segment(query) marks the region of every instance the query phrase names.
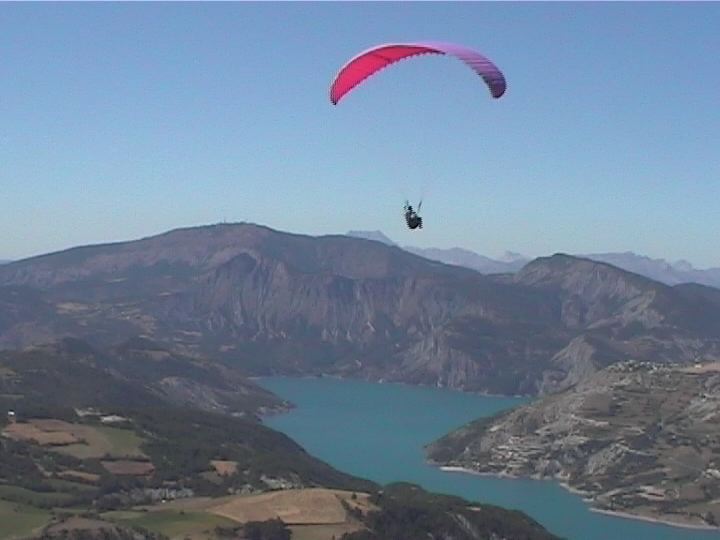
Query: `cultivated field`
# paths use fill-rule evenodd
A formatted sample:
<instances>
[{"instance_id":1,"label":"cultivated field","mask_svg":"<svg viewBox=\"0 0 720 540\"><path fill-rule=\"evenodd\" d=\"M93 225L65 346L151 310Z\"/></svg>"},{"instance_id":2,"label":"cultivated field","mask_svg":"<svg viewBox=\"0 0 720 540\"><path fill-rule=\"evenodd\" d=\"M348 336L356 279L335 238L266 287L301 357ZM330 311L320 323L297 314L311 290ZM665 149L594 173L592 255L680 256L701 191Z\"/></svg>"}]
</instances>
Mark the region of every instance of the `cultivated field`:
<instances>
[{"instance_id":1,"label":"cultivated field","mask_svg":"<svg viewBox=\"0 0 720 540\"><path fill-rule=\"evenodd\" d=\"M363 528L361 524L348 522L342 524L312 525L290 526L292 533L292 540L335 540L342 537L343 534L353 532Z\"/></svg>"},{"instance_id":2,"label":"cultivated field","mask_svg":"<svg viewBox=\"0 0 720 540\"><path fill-rule=\"evenodd\" d=\"M82 459L97 458L107 455L114 457L145 457L140 448L143 441L131 430L107 427L79 426L84 444L75 444L57 448L57 451Z\"/></svg>"},{"instance_id":3,"label":"cultivated field","mask_svg":"<svg viewBox=\"0 0 720 540\"><path fill-rule=\"evenodd\" d=\"M80 459L97 458L108 455L114 457L144 457L139 445L144 441L131 430L70 423L64 421L52 419L35 419L28 422L9 424L1 433L6 437L52 447L52 450L71 455Z\"/></svg>"},{"instance_id":4,"label":"cultivated field","mask_svg":"<svg viewBox=\"0 0 720 540\"><path fill-rule=\"evenodd\" d=\"M238 464L234 461L212 460L211 464L219 476L230 476L236 473Z\"/></svg>"},{"instance_id":5,"label":"cultivated field","mask_svg":"<svg viewBox=\"0 0 720 540\"><path fill-rule=\"evenodd\" d=\"M357 493L354 501L351 492L319 488L303 489L277 491L255 495L237 495L218 498L201 497L172 501L159 505L137 507L138 511L109 512L102 515L105 519L129 525L136 525L177 538L184 538L186 533L192 538L208 538L215 526L233 527L248 521L262 521L278 518L282 519L292 531L294 540L331 540L345 533L361 529L362 525L348 515L341 501L366 512L377 508L369 502L369 494Z\"/></svg>"},{"instance_id":6,"label":"cultivated field","mask_svg":"<svg viewBox=\"0 0 720 540\"><path fill-rule=\"evenodd\" d=\"M19 486L11 485L0 485L0 499L5 499L11 501L15 501L24 504L40 507L50 505L61 505L71 499L72 495L68 493L54 492L43 492L33 491Z\"/></svg>"},{"instance_id":7,"label":"cultivated field","mask_svg":"<svg viewBox=\"0 0 720 540\"><path fill-rule=\"evenodd\" d=\"M51 516L47 511L7 501L0 500L0 538L8 540L27 537L41 528L49 522Z\"/></svg>"},{"instance_id":8,"label":"cultivated field","mask_svg":"<svg viewBox=\"0 0 720 540\"><path fill-rule=\"evenodd\" d=\"M68 519L61 523L58 523L48 528L46 532L53 534L67 534L68 531L104 531L110 531L116 528L113 524L104 521L93 519L89 519L75 516Z\"/></svg>"},{"instance_id":9,"label":"cultivated field","mask_svg":"<svg viewBox=\"0 0 720 540\"><path fill-rule=\"evenodd\" d=\"M229 519L203 512L198 512L158 509L157 511L142 513L107 513L107 518L125 525L142 527L150 531L163 534L173 539L183 539L190 538L194 540L215 538L213 532L216 527L233 527L239 524Z\"/></svg>"},{"instance_id":10,"label":"cultivated field","mask_svg":"<svg viewBox=\"0 0 720 540\"><path fill-rule=\"evenodd\" d=\"M101 463L106 470L115 475L140 476L149 475L154 471L154 467L152 463L145 461L118 460L116 461L101 461Z\"/></svg>"},{"instance_id":11,"label":"cultivated field","mask_svg":"<svg viewBox=\"0 0 720 540\"><path fill-rule=\"evenodd\" d=\"M30 442L43 446L68 445L82 442L69 431L44 430L32 423L14 423L7 426L3 431L4 436L11 439Z\"/></svg>"},{"instance_id":12,"label":"cultivated field","mask_svg":"<svg viewBox=\"0 0 720 540\"><path fill-rule=\"evenodd\" d=\"M342 499L351 502L351 493L321 488L276 491L252 496L239 496L213 507L207 508L209 512L229 518L239 522L256 521L263 521L278 518L289 525L345 524L348 520L348 516L341 503ZM368 506L367 495L358 495L357 505Z\"/></svg>"},{"instance_id":13,"label":"cultivated field","mask_svg":"<svg viewBox=\"0 0 720 540\"><path fill-rule=\"evenodd\" d=\"M82 471L68 470L57 473L58 476L72 480L75 479L91 483L96 483L100 480L100 476L96 474L84 472Z\"/></svg>"}]
</instances>

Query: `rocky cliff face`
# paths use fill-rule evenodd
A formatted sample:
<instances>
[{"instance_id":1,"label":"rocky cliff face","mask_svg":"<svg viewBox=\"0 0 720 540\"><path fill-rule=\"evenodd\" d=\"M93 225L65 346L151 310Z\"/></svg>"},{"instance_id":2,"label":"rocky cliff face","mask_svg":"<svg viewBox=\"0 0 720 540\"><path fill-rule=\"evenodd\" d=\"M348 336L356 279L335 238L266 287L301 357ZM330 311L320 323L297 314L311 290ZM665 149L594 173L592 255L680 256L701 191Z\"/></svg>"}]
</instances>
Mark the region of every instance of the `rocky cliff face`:
<instances>
[{"instance_id":1,"label":"rocky cliff face","mask_svg":"<svg viewBox=\"0 0 720 540\"><path fill-rule=\"evenodd\" d=\"M342 236L315 237L287 234L247 223L183 229L133 242L79 248L13 263L0 268L0 347L18 347L65 335L78 336L100 345L113 345L139 335L162 342L172 351L189 355L202 354L235 362L247 373L337 374L511 394L557 391L611 363L630 357L688 362L717 355L720 332L720 304L705 294L671 288L603 264L561 255L535 260L514 276L484 276L471 270L426 259L378 242ZM172 388L183 387L168 380Z\"/></svg>"},{"instance_id":2,"label":"rocky cliff face","mask_svg":"<svg viewBox=\"0 0 720 540\"><path fill-rule=\"evenodd\" d=\"M630 327L642 328L649 331L674 326L681 332L692 332L716 337L720 331L720 320L708 303L699 303L682 292L687 286L670 287L636 274L629 273L607 264L561 255L537 259L521 270L513 279L517 283L555 292L562 301L561 319L568 327L604 331L609 335L620 335L622 329Z\"/></svg>"},{"instance_id":3,"label":"rocky cliff face","mask_svg":"<svg viewBox=\"0 0 720 540\"><path fill-rule=\"evenodd\" d=\"M558 299L561 320L565 328L577 331L577 336L551 358L549 369L545 371L541 387L545 393L569 387L590 374L610 364L625 359L637 359L665 362L690 362L702 359L716 359L719 351L720 323L716 290L696 285L682 285L671 287L603 263L561 255L534 260L511 278L513 282L548 292Z\"/></svg>"},{"instance_id":4,"label":"rocky cliff face","mask_svg":"<svg viewBox=\"0 0 720 540\"><path fill-rule=\"evenodd\" d=\"M557 479L582 492L599 508L657 518L680 523L716 525L720 522L720 404L720 364L697 367L683 367L649 363L623 362L606 368L570 389L491 419L481 420L463 427L429 446L429 456L438 463L484 472Z\"/></svg>"}]
</instances>

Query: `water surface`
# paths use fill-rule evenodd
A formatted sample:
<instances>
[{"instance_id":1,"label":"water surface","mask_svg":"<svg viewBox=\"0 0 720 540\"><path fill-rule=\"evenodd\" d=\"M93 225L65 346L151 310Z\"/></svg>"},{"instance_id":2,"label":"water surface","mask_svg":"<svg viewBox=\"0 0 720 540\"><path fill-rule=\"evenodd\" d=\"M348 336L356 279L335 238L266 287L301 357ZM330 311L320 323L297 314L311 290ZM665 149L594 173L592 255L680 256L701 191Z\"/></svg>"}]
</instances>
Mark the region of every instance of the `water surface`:
<instances>
[{"instance_id":1,"label":"water surface","mask_svg":"<svg viewBox=\"0 0 720 540\"><path fill-rule=\"evenodd\" d=\"M258 380L261 385L295 404L297 408L286 414L272 416L265 419L267 425L287 434L316 456L343 471L384 484L395 481L409 481L436 492L458 495L470 500L523 510L556 534L572 540L719 540L720 532L688 529L604 515L590 511L582 499L550 481L511 479L444 472L425 463L423 445L472 420L523 403L520 398L488 397L438 389L334 379L269 377Z\"/></svg>"}]
</instances>

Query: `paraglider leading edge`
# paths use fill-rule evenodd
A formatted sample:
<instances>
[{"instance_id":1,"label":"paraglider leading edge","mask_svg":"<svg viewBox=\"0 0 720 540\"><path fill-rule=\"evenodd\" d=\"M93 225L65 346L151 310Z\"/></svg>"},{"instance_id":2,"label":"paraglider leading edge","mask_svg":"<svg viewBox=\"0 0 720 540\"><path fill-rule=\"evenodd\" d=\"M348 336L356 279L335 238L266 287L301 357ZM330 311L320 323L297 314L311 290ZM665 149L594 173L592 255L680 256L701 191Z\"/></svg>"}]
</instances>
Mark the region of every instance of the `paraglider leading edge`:
<instances>
[{"instance_id":1,"label":"paraglider leading edge","mask_svg":"<svg viewBox=\"0 0 720 540\"><path fill-rule=\"evenodd\" d=\"M506 92L506 83L504 75L495 64L486 57L474 50L464 46L451 43L426 41L411 43L391 43L375 46L360 53L352 58L341 68L331 84L330 93L330 99L333 104L337 105L344 96L370 76L402 59L424 54L437 54L454 56L462 61L482 78L488 87L493 98L500 98Z\"/></svg>"}]
</instances>

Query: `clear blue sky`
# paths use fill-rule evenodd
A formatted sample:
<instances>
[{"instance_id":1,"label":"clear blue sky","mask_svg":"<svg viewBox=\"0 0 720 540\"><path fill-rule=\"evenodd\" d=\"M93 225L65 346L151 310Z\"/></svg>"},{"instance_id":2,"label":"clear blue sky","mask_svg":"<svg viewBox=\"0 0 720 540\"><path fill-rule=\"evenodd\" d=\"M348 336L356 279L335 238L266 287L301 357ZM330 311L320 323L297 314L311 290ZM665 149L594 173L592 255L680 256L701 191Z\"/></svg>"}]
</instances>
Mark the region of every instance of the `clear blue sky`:
<instances>
[{"instance_id":1,"label":"clear blue sky","mask_svg":"<svg viewBox=\"0 0 720 540\"><path fill-rule=\"evenodd\" d=\"M632 251L673 259L685 258L700 266L720 265L720 3L369 3L59 4L1 4L0 15L0 257L16 258L82 244L138 238L182 226L228 221L252 221L284 230L314 234L345 232L349 229L380 229L400 243L442 247L461 246L494 256L509 248L532 256L558 252ZM492 58L507 75L508 93L493 101L479 79L459 61L448 57L421 57L398 64L365 82L335 108L328 102L328 85L340 66L355 53L377 43L421 39L453 41L474 47ZM405 231L401 216L402 200L425 195L424 231Z\"/></svg>"}]
</instances>

